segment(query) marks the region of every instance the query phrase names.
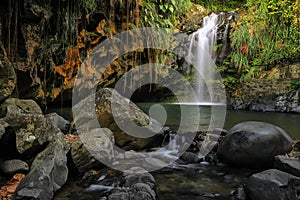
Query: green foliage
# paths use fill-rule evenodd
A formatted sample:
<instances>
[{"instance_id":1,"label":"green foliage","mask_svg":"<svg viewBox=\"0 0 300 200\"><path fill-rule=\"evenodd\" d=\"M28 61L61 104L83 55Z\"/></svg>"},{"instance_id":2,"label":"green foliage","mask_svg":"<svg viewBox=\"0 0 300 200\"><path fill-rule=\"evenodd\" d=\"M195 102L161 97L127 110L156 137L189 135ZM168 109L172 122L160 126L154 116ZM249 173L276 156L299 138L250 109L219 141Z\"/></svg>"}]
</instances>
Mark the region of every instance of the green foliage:
<instances>
[{"instance_id":1,"label":"green foliage","mask_svg":"<svg viewBox=\"0 0 300 200\"><path fill-rule=\"evenodd\" d=\"M97 4L96 0L82 0L83 6L85 9L87 13L92 13L96 10L97 6Z\"/></svg>"},{"instance_id":2,"label":"green foliage","mask_svg":"<svg viewBox=\"0 0 300 200\"><path fill-rule=\"evenodd\" d=\"M190 1L188 0L143 0L142 5L142 12L141 17L142 15L141 21L143 26L146 27L155 27L160 28L158 27L167 28L173 28L175 24L176 24L179 17L181 15L188 9L190 5Z\"/></svg>"},{"instance_id":3,"label":"green foliage","mask_svg":"<svg viewBox=\"0 0 300 200\"><path fill-rule=\"evenodd\" d=\"M288 86L292 89L296 89L300 88L300 80L295 80L295 81L289 84Z\"/></svg>"},{"instance_id":4,"label":"green foliage","mask_svg":"<svg viewBox=\"0 0 300 200\"><path fill-rule=\"evenodd\" d=\"M277 64L281 64L294 62L300 59L300 51L299 8L299 4L298 0L248 0L246 5L247 9L244 14L241 14L241 19L234 28L235 29L231 35L231 42L232 52L230 56L231 58L231 63L241 75L241 79L259 77L260 73L264 70L270 69Z\"/></svg>"},{"instance_id":5,"label":"green foliage","mask_svg":"<svg viewBox=\"0 0 300 200\"><path fill-rule=\"evenodd\" d=\"M240 7L244 4L244 0L229 0L231 1L225 0L192 0L192 2L199 4L203 6L208 9L212 10L213 11L230 11Z\"/></svg>"}]
</instances>

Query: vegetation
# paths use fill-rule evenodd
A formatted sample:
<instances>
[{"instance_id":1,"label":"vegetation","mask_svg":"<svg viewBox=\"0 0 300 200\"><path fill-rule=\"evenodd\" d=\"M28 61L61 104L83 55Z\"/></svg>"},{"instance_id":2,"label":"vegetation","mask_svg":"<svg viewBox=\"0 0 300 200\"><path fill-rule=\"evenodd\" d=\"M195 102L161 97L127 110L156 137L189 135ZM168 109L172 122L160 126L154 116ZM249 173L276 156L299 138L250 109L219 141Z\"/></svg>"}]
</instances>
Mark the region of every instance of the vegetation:
<instances>
[{"instance_id":1,"label":"vegetation","mask_svg":"<svg viewBox=\"0 0 300 200\"><path fill-rule=\"evenodd\" d=\"M229 0L231 1L225 0L193 0L193 2L201 5L213 11L231 11L236 9L242 7L242 6L245 2L245 0Z\"/></svg>"},{"instance_id":2,"label":"vegetation","mask_svg":"<svg viewBox=\"0 0 300 200\"><path fill-rule=\"evenodd\" d=\"M172 28L176 25L177 21L182 14L186 11L187 11L190 5L190 1L188 0L150 0L148 1L144 0L142 3L142 8L141 15L142 17L141 22L144 27L153 27Z\"/></svg>"},{"instance_id":3,"label":"vegetation","mask_svg":"<svg viewBox=\"0 0 300 200\"><path fill-rule=\"evenodd\" d=\"M246 10L241 15L241 17L234 27L234 30L231 36L231 42L232 52L230 56L231 58L231 63L242 76L241 79L259 77L262 71L269 69L279 64L282 64L294 62L300 59L300 32L299 25L300 19L299 8L299 4L298 0L273 0L269 1L263 0L248 0L246 4Z\"/></svg>"},{"instance_id":4,"label":"vegetation","mask_svg":"<svg viewBox=\"0 0 300 200\"><path fill-rule=\"evenodd\" d=\"M290 84L289 85L290 88L292 89L296 89L300 88L300 80L296 80Z\"/></svg>"}]
</instances>

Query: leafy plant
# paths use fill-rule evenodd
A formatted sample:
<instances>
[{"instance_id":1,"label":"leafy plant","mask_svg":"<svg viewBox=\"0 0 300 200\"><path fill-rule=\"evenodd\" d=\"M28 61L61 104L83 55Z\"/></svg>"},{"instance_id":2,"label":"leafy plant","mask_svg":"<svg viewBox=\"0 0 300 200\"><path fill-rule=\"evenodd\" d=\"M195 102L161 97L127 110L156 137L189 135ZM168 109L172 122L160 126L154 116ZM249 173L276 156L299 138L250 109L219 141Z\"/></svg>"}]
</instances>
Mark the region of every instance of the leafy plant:
<instances>
[{"instance_id":1,"label":"leafy plant","mask_svg":"<svg viewBox=\"0 0 300 200\"><path fill-rule=\"evenodd\" d=\"M192 2L199 4L213 11L228 11L235 10L235 9L240 7L245 3L244 0L229 0L231 1L225 0L192 0Z\"/></svg>"},{"instance_id":2,"label":"leafy plant","mask_svg":"<svg viewBox=\"0 0 300 200\"><path fill-rule=\"evenodd\" d=\"M176 24L179 17L181 15L188 9L190 5L190 1L188 0L152 0L148 1L144 0L142 3L142 17L141 21L143 26L148 27L146 26L154 27L173 28Z\"/></svg>"},{"instance_id":3,"label":"leafy plant","mask_svg":"<svg viewBox=\"0 0 300 200\"><path fill-rule=\"evenodd\" d=\"M231 58L231 64L234 65L240 75L242 80L244 79L258 77L262 71L269 69L278 64L294 62L300 59L300 49L299 8L299 4L298 0L273 0L269 1L263 0L247 0L246 9L241 15L241 20L238 21L231 36L231 44L232 52L230 56Z\"/></svg>"},{"instance_id":4,"label":"leafy plant","mask_svg":"<svg viewBox=\"0 0 300 200\"><path fill-rule=\"evenodd\" d=\"M300 80L296 80L294 81L287 86L292 89L296 89L300 88Z\"/></svg>"}]
</instances>

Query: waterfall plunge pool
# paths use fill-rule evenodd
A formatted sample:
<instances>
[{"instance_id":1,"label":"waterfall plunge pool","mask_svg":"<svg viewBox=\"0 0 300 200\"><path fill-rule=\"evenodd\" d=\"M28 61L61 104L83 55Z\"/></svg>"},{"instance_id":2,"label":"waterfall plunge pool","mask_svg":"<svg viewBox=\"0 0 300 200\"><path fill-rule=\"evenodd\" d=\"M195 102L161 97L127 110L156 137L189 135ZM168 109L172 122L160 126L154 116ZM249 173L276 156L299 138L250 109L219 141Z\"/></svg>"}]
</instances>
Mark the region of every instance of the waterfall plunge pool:
<instances>
[{"instance_id":1,"label":"waterfall plunge pool","mask_svg":"<svg viewBox=\"0 0 300 200\"><path fill-rule=\"evenodd\" d=\"M212 107L218 112L218 108L223 113L223 104L215 104L211 105L207 104L189 104L155 103L137 103L137 106L141 108L147 115L152 105L157 104L163 106L167 114L167 118L165 126L169 126L172 130L177 130L179 126L181 120L183 120L183 124L186 126L187 130L192 123L198 123L199 130L207 130L211 119L211 115ZM288 133L293 139L298 140L300 139L300 132L299 128L300 118L300 114L290 113L268 112L239 111L233 110L227 110L224 125L224 129L228 130L238 123L246 121L261 121L270 123L276 125L280 127ZM190 111L190 115L186 118L181 119L181 108L184 107L188 111ZM200 121L194 119L195 115L195 107L199 108L200 114ZM222 114L220 113L220 119Z\"/></svg>"}]
</instances>

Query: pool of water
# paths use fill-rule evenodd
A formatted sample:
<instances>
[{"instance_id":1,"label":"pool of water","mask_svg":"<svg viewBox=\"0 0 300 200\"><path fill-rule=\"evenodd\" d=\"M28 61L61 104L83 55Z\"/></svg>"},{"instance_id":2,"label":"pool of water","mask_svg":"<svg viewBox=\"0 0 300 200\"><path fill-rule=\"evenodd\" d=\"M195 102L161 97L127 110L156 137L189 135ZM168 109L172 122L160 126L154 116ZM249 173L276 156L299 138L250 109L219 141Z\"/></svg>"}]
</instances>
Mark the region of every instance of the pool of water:
<instances>
[{"instance_id":1,"label":"pool of water","mask_svg":"<svg viewBox=\"0 0 300 200\"><path fill-rule=\"evenodd\" d=\"M183 124L184 128L188 130L198 124L198 130L207 130L212 123L214 127L220 127L224 125L223 127L228 130L238 123L246 121L261 121L271 123L280 127L286 131L293 139L300 140L300 114L288 113L266 112L237 111L229 110L226 111L222 105L215 105L211 106L207 105L198 105L186 104L182 105L178 104L168 104L164 103L160 104L165 108L167 115L167 119L165 125L173 129L178 130L179 124ZM137 105L147 114L153 103L138 103ZM189 113L186 117L182 117L181 109L183 108ZM197 115L196 110L197 108L200 113L200 120L195 119ZM212 116L212 109L214 109L214 113ZM214 116L213 122L211 121Z\"/></svg>"}]
</instances>

